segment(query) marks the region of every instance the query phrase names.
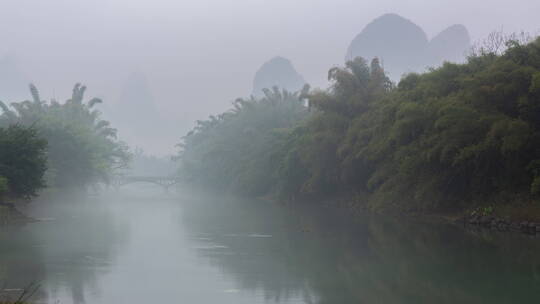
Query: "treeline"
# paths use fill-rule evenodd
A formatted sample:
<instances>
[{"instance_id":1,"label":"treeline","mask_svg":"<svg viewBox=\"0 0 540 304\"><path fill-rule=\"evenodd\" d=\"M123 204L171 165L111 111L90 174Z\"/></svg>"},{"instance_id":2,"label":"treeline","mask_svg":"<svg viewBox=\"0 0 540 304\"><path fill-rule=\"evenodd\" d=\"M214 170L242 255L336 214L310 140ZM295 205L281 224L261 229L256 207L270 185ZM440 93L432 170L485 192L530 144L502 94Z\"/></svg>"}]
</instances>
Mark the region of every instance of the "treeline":
<instances>
[{"instance_id":1,"label":"treeline","mask_svg":"<svg viewBox=\"0 0 540 304\"><path fill-rule=\"evenodd\" d=\"M35 195L38 190L46 186L61 188L82 188L100 182L107 182L110 174L116 169L125 167L129 158L128 147L116 139L116 131L108 121L101 119L101 113L94 107L103 101L97 98L84 102L85 87L78 84L74 86L71 98L62 104L54 99L49 102L42 100L36 87L30 84L31 100L12 103L9 106L0 101L1 114L0 119L0 194L15 197L29 197Z\"/></svg>"},{"instance_id":2,"label":"treeline","mask_svg":"<svg viewBox=\"0 0 540 304\"><path fill-rule=\"evenodd\" d=\"M372 209L415 210L463 209L478 201L532 201L540 194L540 39L527 44L508 40L506 52L486 51L472 55L465 64L447 64L422 74L408 74L396 85L390 82L377 59L367 62L362 57L346 63L346 67L330 69L331 88L325 91L302 92L301 96L286 93L290 101L272 102L270 97L237 103L232 111L202 122L184 138L179 156L183 174L195 181L219 188L252 195L274 194L286 199L304 199L343 196L354 199ZM306 97L309 102L309 113L299 97ZM284 110L290 106L294 111Z\"/></svg>"},{"instance_id":3,"label":"treeline","mask_svg":"<svg viewBox=\"0 0 540 304\"><path fill-rule=\"evenodd\" d=\"M219 191L228 190L243 194L256 195L270 192L279 179L275 172L281 150L281 145L287 140L290 129L306 118L308 113L301 99L300 93L293 94L286 91L281 91L276 88L272 90L265 89L263 98L238 99L233 104L233 109L204 121L197 121L196 127L183 138L183 142L179 144L182 176L192 182L212 187Z\"/></svg>"}]
</instances>

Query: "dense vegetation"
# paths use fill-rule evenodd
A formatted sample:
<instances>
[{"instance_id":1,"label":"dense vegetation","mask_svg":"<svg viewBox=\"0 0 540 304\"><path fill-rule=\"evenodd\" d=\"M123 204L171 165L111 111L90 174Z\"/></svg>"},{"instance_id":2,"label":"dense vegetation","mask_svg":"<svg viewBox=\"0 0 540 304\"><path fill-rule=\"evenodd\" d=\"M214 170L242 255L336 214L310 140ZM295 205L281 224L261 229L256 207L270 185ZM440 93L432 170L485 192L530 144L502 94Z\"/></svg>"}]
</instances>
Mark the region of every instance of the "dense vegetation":
<instances>
[{"instance_id":1,"label":"dense vegetation","mask_svg":"<svg viewBox=\"0 0 540 304\"><path fill-rule=\"evenodd\" d=\"M13 125L6 128L0 128L0 204L3 203L4 196L28 198L35 195L37 190L44 186L43 176L46 170L46 141L37 135L37 131L32 128L23 127L18 125Z\"/></svg>"},{"instance_id":2,"label":"dense vegetation","mask_svg":"<svg viewBox=\"0 0 540 304\"><path fill-rule=\"evenodd\" d=\"M31 127L37 131L37 135L47 141L47 167L46 181L48 186L63 187L83 187L94 183L108 180L109 176L114 170L125 166L129 158L126 145L116 139L116 130L111 127L109 122L100 118L100 113L94 106L102 101L96 97L84 103L84 94L87 87L76 84L73 89L72 97L64 103L60 103L55 100L48 102L41 99L35 86L30 85L30 89L33 99L14 103L9 107L0 102L3 112L0 118L0 126L7 127L13 125Z\"/></svg>"},{"instance_id":3,"label":"dense vegetation","mask_svg":"<svg viewBox=\"0 0 540 304\"><path fill-rule=\"evenodd\" d=\"M233 104L233 109L216 117L212 116L207 120L197 122L197 126L183 138L182 151L180 155L181 163L181 170L184 177L194 182L214 187L219 190L232 190L238 193L256 195L269 192L272 186L278 182L278 177L275 173L276 155L279 151L280 144L287 139L290 128L306 117L308 113L301 99L301 95L275 89L264 91L265 96L260 99L238 99Z\"/></svg>"},{"instance_id":4,"label":"dense vegetation","mask_svg":"<svg viewBox=\"0 0 540 304\"><path fill-rule=\"evenodd\" d=\"M244 193L259 195L275 193L289 199L344 196L355 199L371 209L420 210L463 209L478 201L534 201L540 190L540 39L527 44L508 40L505 53L487 50L470 56L465 64L447 64L423 74L409 74L396 85L391 84L376 58L369 64L361 58L348 62L344 68L332 68L328 74L333 86L328 91L316 91L306 95L313 110L310 116L300 102L295 103L298 115L291 115L283 109L282 103L271 103L269 98L238 103L234 110L198 124L184 139L180 156L184 174L199 182Z\"/></svg>"}]
</instances>

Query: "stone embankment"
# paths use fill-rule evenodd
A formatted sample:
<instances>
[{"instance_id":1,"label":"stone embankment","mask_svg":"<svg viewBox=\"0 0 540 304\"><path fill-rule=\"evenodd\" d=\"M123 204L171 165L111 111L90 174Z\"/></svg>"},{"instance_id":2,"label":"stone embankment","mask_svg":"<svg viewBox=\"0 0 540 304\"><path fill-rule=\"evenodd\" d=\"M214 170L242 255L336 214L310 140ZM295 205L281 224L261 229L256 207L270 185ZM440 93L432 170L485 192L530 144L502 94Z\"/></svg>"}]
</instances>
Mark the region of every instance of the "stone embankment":
<instances>
[{"instance_id":1,"label":"stone embankment","mask_svg":"<svg viewBox=\"0 0 540 304\"><path fill-rule=\"evenodd\" d=\"M508 218L501 218L493 216L483 215L474 215L459 219L458 221L466 225L471 225L478 226L490 229L502 231L509 231L520 232L530 234L540 234L540 223L536 222L524 221L513 221Z\"/></svg>"}]
</instances>

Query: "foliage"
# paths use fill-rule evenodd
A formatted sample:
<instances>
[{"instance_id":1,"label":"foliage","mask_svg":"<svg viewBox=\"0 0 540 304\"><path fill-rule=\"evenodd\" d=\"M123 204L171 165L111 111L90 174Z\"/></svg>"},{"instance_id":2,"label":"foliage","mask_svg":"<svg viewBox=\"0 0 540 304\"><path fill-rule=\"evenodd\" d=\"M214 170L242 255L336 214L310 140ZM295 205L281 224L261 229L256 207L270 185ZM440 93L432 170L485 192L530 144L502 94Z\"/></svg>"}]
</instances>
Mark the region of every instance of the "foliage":
<instances>
[{"instance_id":1,"label":"foliage","mask_svg":"<svg viewBox=\"0 0 540 304\"><path fill-rule=\"evenodd\" d=\"M181 171L184 177L194 182L208 185L221 190L231 190L239 193L255 195L267 193L276 184L275 167L277 150L283 143L284 138L288 137L288 128L293 126L307 116L308 112L302 101L299 93L291 93L274 88L273 90L264 90L265 96L260 99L238 99L233 104L233 109L218 116L212 116L206 121L197 121L196 127L183 138L183 142L179 146L181 150L178 158L181 162Z\"/></svg>"},{"instance_id":2,"label":"foliage","mask_svg":"<svg viewBox=\"0 0 540 304\"><path fill-rule=\"evenodd\" d=\"M479 207L473 210L470 215L473 216L477 215L484 216L489 216L493 214L494 213L494 209L493 206L486 206L482 207Z\"/></svg>"},{"instance_id":3,"label":"foliage","mask_svg":"<svg viewBox=\"0 0 540 304\"><path fill-rule=\"evenodd\" d=\"M371 207L397 207L401 209L459 208L461 203L478 198L487 198L504 191L511 192L536 191L535 172L531 167L540 156L538 150L540 135L538 110L539 94L536 90L535 78L539 71L540 39L528 45L514 44L502 55L487 54L470 58L467 64L460 65L447 63L440 68L421 75L413 74L404 78L396 88L368 103L364 113L355 114L347 122L347 129L345 133L335 132L329 138L342 138L334 149L339 171L333 174L338 178L335 183L349 185L353 190L366 189L372 196ZM331 92L332 99L327 99L323 112L326 121L333 120L337 112L330 108L346 100L341 93ZM359 90L352 87L346 95L353 96ZM336 86L343 87L344 79L336 79ZM357 175L349 179L348 170ZM310 151L319 147L309 147Z\"/></svg>"},{"instance_id":4,"label":"foliage","mask_svg":"<svg viewBox=\"0 0 540 304\"><path fill-rule=\"evenodd\" d=\"M0 176L0 204L2 201L2 197L8 190L8 181L6 177Z\"/></svg>"},{"instance_id":5,"label":"foliage","mask_svg":"<svg viewBox=\"0 0 540 304\"><path fill-rule=\"evenodd\" d=\"M37 190L44 186L43 177L46 170L46 141L40 137L35 129L17 125L13 125L6 128L0 128L0 196L5 193L19 197L30 197L35 195Z\"/></svg>"},{"instance_id":6,"label":"foliage","mask_svg":"<svg viewBox=\"0 0 540 304\"><path fill-rule=\"evenodd\" d=\"M35 127L40 135L48 141L48 165L47 180L50 185L61 187L82 186L101 181L107 181L109 175L116 169L124 167L129 159L126 146L116 139L116 130L110 126L109 122L100 118L100 112L94 107L102 101L96 97L84 103L84 94L87 87L76 84L73 89L72 97L64 103L60 103L53 99L49 102L42 100L36 87L30 84L30 89L33 99L11 104L11 108L0 102L3 112L0 118L0 125L9 125L16 124Z\"/></svg>"},{"instance_id":7,"label":"foliage","mask_svg":"<svg viewBox=\"0 0 540 304\"><path fill-rule=\"evenodd\" d=\"M369 66L363 58L358 58L347 63L345 68L334 68L329 71L329 80L333 82L331 89L326 92L319 91L309 94L310 105L318 112L292 133L285 159L281 162L279 179L283 183L288 183L290 176L296 175L293 183L296 187L289 185L280 188L280 194L289 197L297 197L302 194L329 195L347 189L349 181L366 178L367 172L371 170L369 163L359 159L356 149L362 149L367 136L366 131L373 126L370 122L372 113L368 112L375 102L384 98L393 87L392 83L385 75L377 59L373 60ZM302 172L302 176L297 175Z\"/></svg>"},{"instance_id":8,"label":"foliage","mask_svg":"<svg viewBox=\"0 0 540 304\"><path fill-rule=\"evenodd\" d=\"M446 63L441 67L422 74L407 74L396 87L387 78L377 59L369 64L361 58L348 62L344 68L332 68L328 75L333 85L329 90L312 92L306 95L314 113L301 122L290 125L289 129L280 130L281 137L260 136L244 136L251 126L250 121L259 119L254 112L242 111L242 119L216 119L200 124L194 135L188 135L186 143L188 148L193 147L193 140L202 143L196 151L201 158L199 163L190 163L191 167L210 174L215 184L232 182L247 185L254 180L252 174L244 175L258 166L267 178L257 180L264 183L260 190L277 190L283 197L291 199L342 195L367 197L367 207L378 209L407 210L462 209L474 201L485 201L501 195L508 197L527 194L532 200L540 191L540 39L527 44L514 40L505 41L506 49L503 53L484 51L470 56L465 64ZM225 167L218 174L214 174L219 166ZM234 129L228 126L234 120ZM254 147L265 147L261 151Z\"/></svg>"}]
</instances>

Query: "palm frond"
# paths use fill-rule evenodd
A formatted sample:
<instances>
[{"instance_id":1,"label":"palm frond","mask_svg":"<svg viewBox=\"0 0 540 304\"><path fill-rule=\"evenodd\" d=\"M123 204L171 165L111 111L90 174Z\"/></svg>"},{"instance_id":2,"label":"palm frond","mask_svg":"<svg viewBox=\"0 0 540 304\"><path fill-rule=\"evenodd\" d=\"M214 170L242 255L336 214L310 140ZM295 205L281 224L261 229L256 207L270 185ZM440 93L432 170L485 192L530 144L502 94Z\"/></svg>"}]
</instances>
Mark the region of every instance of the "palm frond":
<instances>
[{"instance_id":1,"label":"palm frond","mask_svg":"<svg viewBox=\"0 0 540 304\"><path fill-rule=\"evenodd\" d=\"M88 102L88 107L91 108L95 105L101 103L103 103L102 99L98 98L93 98L89 101Z\"/></svg>"},{"instance_id":2,"label":"palm frond","mask_svg":"<svg viewBox=\"0 0 540 304\"><path fill-rule=\"evenodd\" d=\"M29 84L29 88L33 99L34 103L41 103L41 100L38 89L37 88L33 83Z\"/></svg>"}]
</instances>

